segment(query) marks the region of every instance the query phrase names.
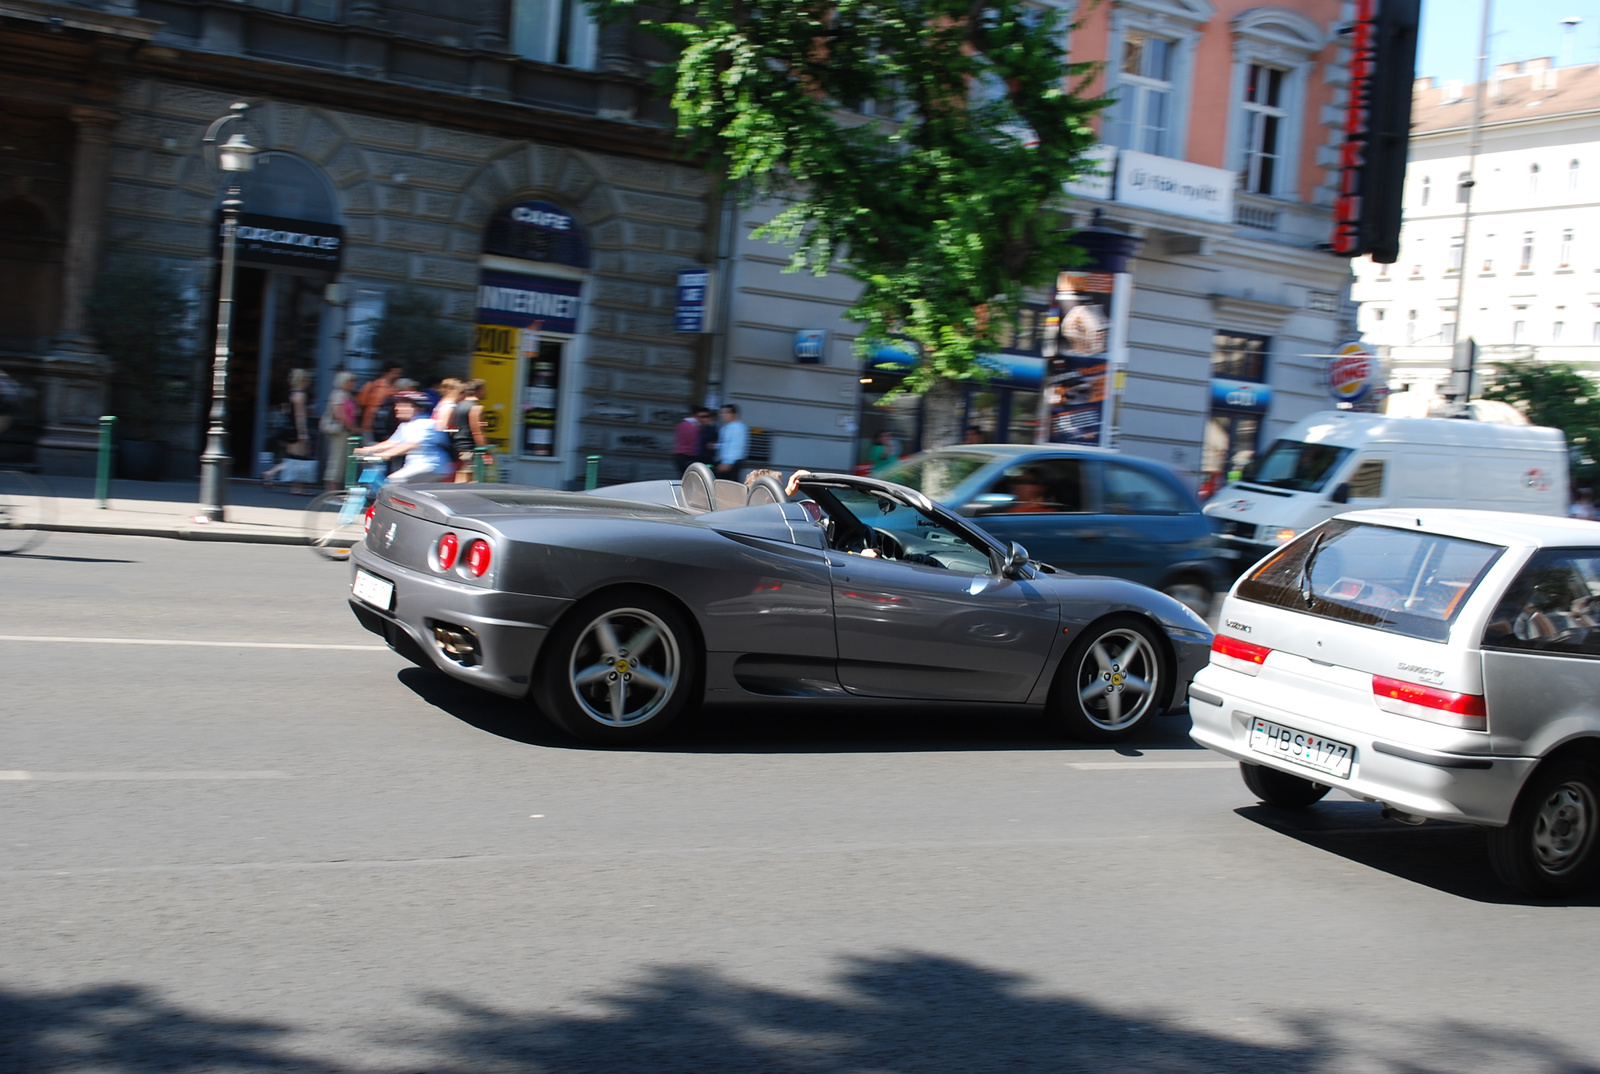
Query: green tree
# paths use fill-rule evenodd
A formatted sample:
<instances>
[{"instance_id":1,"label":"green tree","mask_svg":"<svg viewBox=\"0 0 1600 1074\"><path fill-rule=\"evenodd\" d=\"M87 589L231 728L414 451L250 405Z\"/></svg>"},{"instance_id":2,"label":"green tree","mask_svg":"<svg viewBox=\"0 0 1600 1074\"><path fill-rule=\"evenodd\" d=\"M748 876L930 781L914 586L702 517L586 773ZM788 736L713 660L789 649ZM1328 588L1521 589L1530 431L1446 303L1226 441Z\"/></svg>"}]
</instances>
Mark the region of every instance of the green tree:
<instances>
[{"instance_id":1,"label":"green tree","mask_svg":"<svg viewBox=\"0 0 1600 1074\"><path fill-rule=\"evenodd\" d=\"M1483 398L1509 403L1521 410L1534 424L1561 429L1565 434L1571 451L1573 483L1578 486L1593 485L1600 473L1600 383L1573 364L1541 362L1534 360L1516 360L1494 364L1492 379L1483 392Z\"/></svg>"},{"instance_id":2,"label":"green tree","mask_svg":"<svg viewBox=\"0 0 1600 1074\"><path fill-rule=\"evenodd\" d=\"M110 410L119 418L119 436L134 440L162 440L171 437L186 423L194 370L190 342L191 303L179 276L155 262L124 264L102 274L88 304L90 330L111 363Z\"/></svg>"},{"instance_id":3,"label":"green tree","mask_svg":"<svg viewBox=\"0 0 1600 1074\"><path fill-rule=\"evenodd\" d=\"M441 315L439 302L432 294L414 288L402 287L389 295L382 316L373 328L372 350L380 368L396 365L402 367L405 376L424 384L443 375L464 373L465 334L463 329L444 320Z\"/></svg>"},{"instance_id":4,"label":"green tree","mask_svg":"<svg viewBox=\"0 0 1600 1074\"><path fill-rule=\"evenodd\" d=\"M665 70L681 132L743 203L778 198L785 207L759 234L793 246L792 266L822 275L834 267L863 286L849 315L865 325L857 347L864 353L897 337L915 342L920 356L906 387L943 397L935 443L955 438L954 381L986 377L980 357L997 350L1000 327L1011 322L1026 289L1052 283L1059 268L1082 260L1054 209L1064 207L1063 183L1085 171L1084 153L1097 141L1089 121L1107 101L1082 94L1092 67L1068 61L1064 48L1068 28L1061 13L1012 0L656 0L650 8L667 16L644 24L676 48L677 62ZM589 0L601 19L631 18L644 6L636 0ZM860 114L866 101L877 118Z\"/></svg>"}]
</instances>

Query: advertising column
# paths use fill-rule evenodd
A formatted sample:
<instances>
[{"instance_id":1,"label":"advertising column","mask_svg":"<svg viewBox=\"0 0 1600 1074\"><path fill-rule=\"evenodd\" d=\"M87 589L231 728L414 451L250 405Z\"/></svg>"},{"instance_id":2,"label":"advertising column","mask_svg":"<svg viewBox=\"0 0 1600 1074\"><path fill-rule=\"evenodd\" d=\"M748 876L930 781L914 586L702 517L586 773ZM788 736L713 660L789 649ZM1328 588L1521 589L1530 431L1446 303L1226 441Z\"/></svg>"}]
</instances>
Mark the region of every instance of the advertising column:
<instances>
[{"instance_id":1,"label":"advertising column","mask_svg":"<svg viewBox=\"0 0 1600 1074\"><path fill-rule=\"evenodd\" d=\"M1046 317L1042 352L1050 364L1041 400L1040 442L1111 447L1116 391L1125 364L1128 309L1132 281L1126 268L1142 240L1125 233L1097 226L1082 230L1073 239L1090 255L1086 264L1058 274L1056 301Z\"/></svg>"}]
</instances>

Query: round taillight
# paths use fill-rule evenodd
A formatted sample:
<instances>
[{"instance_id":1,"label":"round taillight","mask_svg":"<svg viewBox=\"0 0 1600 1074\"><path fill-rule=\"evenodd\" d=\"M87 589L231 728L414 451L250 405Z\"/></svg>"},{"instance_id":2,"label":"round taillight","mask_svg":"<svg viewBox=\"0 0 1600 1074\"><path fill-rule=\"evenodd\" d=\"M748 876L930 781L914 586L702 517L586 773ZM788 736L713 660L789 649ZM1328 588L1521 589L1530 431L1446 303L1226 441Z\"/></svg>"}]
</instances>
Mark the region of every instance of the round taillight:
<instances>
[{"instance_id":1,"label":"round taillight","mask_svg":"<svg viewBox=\"0 0 1600 1074\"><path fill-rule=\"evenodd\" d=\"M488 543L480 539L472 541L468 546L466 552L467 567L474 577L482 577L490 567L491 559L491 550Z\"/></svg>"},{"instance_id":2,"label":"round taillight","mask_svg":"<svg viewBox=\"0 0 1600 1074\"><path fill-rule=\"evenodd\" d=\"M371 523L375 512L376 503L368 506L364 513L364 517L363 530L365 536L370 530Z\"/></svg>"},{"instance_id":3,"label":"round taillight","mask_svg":"<svg viewBox=\"0 0 1600 1074\"><path fill-rule=\"evenodd\" d=\"M446 533L439 540L436 552L439 570L448 571L455 565L459 550L459 538L453 533Z\"/></svg>"}]
</instances>

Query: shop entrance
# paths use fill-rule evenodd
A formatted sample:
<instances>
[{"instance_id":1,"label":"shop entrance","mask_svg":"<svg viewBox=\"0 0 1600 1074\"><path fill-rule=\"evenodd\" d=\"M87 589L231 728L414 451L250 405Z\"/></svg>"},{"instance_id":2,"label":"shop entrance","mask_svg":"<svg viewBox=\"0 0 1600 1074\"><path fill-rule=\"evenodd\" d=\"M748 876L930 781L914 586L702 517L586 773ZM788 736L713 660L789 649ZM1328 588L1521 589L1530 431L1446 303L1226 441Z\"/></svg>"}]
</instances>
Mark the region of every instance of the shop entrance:
<instances>
[{"instance_id":1,"label":"shop entrance","mask_svg":"<svg viewBox=\"0 0 1600 1074\"><path fill-rule=\"evenodd\" d=\"M288 405L291 370L306 369L310 375L307 430L314 446L319 444L314 407L320 400L317 390L326 274L311 276L244 266L236 271L232 354L228 380L228 404L231 447L235 477L258 478L283 449L283 416Z\"/></svg>"}]
</instances>

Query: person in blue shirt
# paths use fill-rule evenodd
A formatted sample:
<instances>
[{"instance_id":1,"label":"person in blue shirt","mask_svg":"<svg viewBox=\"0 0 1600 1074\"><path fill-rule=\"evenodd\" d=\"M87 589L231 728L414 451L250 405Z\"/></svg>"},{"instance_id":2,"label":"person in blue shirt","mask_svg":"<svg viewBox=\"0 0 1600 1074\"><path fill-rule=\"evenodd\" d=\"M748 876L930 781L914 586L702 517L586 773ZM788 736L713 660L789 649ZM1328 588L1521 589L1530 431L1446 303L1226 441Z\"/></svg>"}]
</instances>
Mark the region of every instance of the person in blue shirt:
<instances>
[{"instance_id":1,"label":"person in blue shirt","mask_svg":"<svg viewBox=\"0 0 1600 1074\"><path fill-rule=\"evenodd\" d=\"M427 405L427 397L420 392L397 392L392 398L398 427L391 437L363 453L366 457L386 459L406 455L403 467L388 477L389 483L399 484L439 482L451 480L455 467L447 433L439 429Z\"/></svg>"},{"instance_id":2,"label":"person in blue shirt","mask_svg":"<svg viewBox=\"0 0 1600 1074\"><path fill-rule=\"evenodd\" d=\"M715 470L718 477L738 481L738 469L749 450L749 428L739 417L740 411L736 404L729 403L722 406L720 411L722 422L717 441L717 463Z\"/></svg>"}]
</instances>

